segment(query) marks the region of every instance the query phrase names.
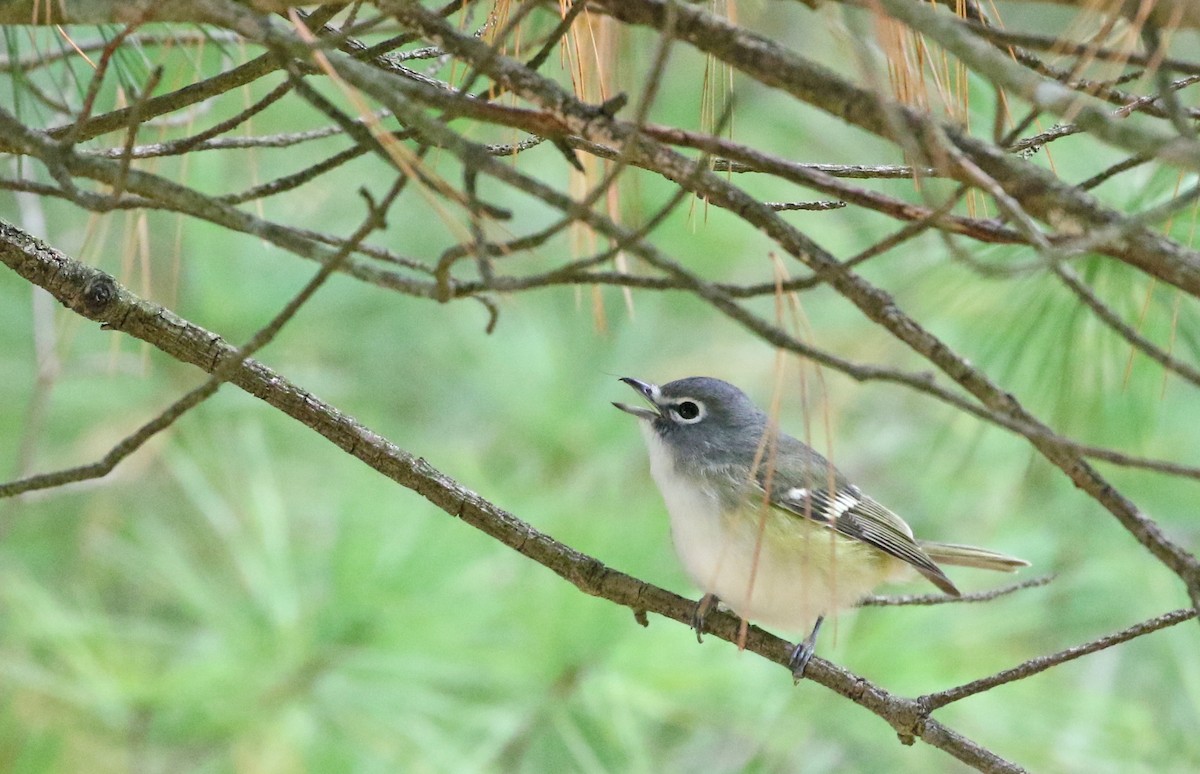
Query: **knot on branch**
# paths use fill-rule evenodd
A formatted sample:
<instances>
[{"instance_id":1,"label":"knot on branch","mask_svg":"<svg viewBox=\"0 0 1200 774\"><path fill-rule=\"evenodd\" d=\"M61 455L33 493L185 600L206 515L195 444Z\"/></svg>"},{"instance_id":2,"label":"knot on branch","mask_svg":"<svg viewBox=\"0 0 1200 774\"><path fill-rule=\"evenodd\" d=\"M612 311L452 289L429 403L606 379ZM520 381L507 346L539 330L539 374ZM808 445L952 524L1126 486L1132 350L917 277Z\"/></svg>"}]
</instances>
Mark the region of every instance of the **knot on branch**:
<instances>
[{"instance_id":1,"label":"knot on branch","mask_svg":"<svg viewBox=\"0 0 1200 774\"><path fill-rule=\"evenodd\" d=\"M100 315L117 298L119 291L116 281L109 275L103 272L97 272L87 280L83 288L82 299L84 312L90 316Z\"/></svg>"}]
</instances>

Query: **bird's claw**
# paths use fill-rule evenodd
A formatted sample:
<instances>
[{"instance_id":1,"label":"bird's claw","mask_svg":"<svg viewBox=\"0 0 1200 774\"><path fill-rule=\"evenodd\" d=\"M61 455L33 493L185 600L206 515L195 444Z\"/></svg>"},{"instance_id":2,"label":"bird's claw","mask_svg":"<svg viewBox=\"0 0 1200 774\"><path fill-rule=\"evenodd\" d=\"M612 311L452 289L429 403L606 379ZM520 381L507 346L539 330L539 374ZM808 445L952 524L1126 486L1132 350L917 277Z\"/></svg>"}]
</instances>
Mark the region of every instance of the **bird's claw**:
<instances>
[{"instance_id":1,"label":"bird's claw","mask_svg":"<svg viewBox=\"0 0 1200 774\"><path fill-rule=\"evenodd\" d=\"M706 617L708 613L718 602L717 596L711 594L705 594L696 605L693 611L691 622L691 626L695 631L698 642L702 642L702 635L704 631Z\"/></svg>"},{"instance_id":2,"label":"bird's claw","mask_svg":"<svg viewBox=\"0 0 1200 774\"><path fill-rule=\"evenodd\" d=\"M815 646L806 640L797 644L792 650L788 664L793 676L794 683L798 684L803 677L807 666L815 652Z\"/></svg>"},{"instance_id":3,"label":"bird's claw","mask_svg":"<svg viewBox=\"0 0 1200 774\"><path fill-rule=\"evenodd\" d=\"M815 642L823 621L823 616L817 619L812 630L809 635L792 649L788 664L793 676L794 683L798 683L804 676L805 671L815 652Z\"/></svg>"}]
</instances>

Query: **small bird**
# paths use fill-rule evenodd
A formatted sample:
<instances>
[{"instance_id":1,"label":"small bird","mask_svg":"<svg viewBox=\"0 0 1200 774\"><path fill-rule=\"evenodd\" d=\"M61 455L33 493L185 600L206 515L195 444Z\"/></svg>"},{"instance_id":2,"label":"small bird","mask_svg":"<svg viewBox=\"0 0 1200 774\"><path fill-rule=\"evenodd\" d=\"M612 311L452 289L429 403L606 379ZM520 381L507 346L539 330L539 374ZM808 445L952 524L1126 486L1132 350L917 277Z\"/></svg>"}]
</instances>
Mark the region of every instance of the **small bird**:
<instances>
[{"instance_id":1,"label":"small bird","mask_svg":"<svg viewBox=\"0 0 1200 774\"><path fill-rule=\"evenodd\" d=\"M774 429L767 416L737 387L713 377L690 377L659 386L628 377L621 379L649 402L649 408L613 402L614 406L638 418L649 453L651 473L667 505L675 549L688 575L704 592L692 621L699 639L707 612L719 602L746 620L772 628L811 632L792 651L790 666L797 681L811 658L824 615L854 604L882 583L923 576L949 596L961 594L937 563L1012 572L1029 562L982 548L917 540L901 518L862 492L823 457L801 441Z\"/></svg>"}]
</instances>

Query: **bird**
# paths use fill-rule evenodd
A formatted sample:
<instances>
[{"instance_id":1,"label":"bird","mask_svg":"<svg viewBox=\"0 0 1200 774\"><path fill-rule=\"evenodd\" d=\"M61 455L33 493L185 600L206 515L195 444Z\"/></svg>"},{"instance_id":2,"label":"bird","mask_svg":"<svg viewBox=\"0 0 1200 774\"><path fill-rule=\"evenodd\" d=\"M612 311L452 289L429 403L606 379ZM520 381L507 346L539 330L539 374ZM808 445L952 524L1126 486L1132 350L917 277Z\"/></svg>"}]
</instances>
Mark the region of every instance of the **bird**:
<instances>
[{"instance_id":1,"label":"bird","mask_svg":"<svg viewBox=\"0 0 1200 774\"><path fill-rule=\"evenodd\" d=\"M1010 572L1029 565L1025 560L994 551L965 545L917 540L907 522L862 491L824 457L804 443L778 429L742 390L718 378L695 376L659 385L629 377L620 378L648 402L648 407L614 402L615 407L637 418L648 451L650 471L667 507L674 548L688 576L703 592L691 622L700 638L706 614L719 603L741 618L772 629L809 632L793 649L788 664L798 682L814 653L817 636L825 616L855 604L882 584L923 577L952 598L962 594L939 565L954 565Z\"/></svg>"}]
</instances>

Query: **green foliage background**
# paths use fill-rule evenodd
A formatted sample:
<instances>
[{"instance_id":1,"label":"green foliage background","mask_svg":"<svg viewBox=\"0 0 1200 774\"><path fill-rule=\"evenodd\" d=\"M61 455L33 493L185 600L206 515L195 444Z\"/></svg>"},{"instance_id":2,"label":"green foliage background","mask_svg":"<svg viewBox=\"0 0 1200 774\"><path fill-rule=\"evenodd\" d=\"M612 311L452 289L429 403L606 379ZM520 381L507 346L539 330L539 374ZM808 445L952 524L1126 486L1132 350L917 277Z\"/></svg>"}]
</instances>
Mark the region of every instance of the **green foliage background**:
<instances>
[{"instance_id":1,"label":"green foliage background","mask_svg":"<svg viewBox=\"0 0 1200 774\"><path fill-rule=\"evenodd\" d=\"M307 429L228 386L104 480L0 503L0 770L8 772L131 772L960 771L963 767L929 746L902 747L879 719L811 682L793 687L786 671L660 618L640 628L629 611L587 595L350 459ZM488 336L479 304L417 301L336 277L259 358L279 372L558 540L645 580L694 595L675 558L635 424L608 404L628 396L617 375L661 381L701 373L733 380L766 404L777 367L775 352L699 302L678 294L599 292L606 324L596 324L591 289L554 288L499 299L499 326ZM818 653L901 694L918 695L980 677L1187 604L1180 585L1110 518L1019 440L906 390L805 369L806 409L796 363L785 364L784 428L813 442L925 537L991 546L1032 560L1031 573L1058 573L1051 585L985 604L866 610L839 616ZM930 237L883 256L864 270L900 304L1064 432L1147 456L1197 460L1200 406L1187 389L1138 356L1125 377L1129 351L1040 270L983 279ZM1200 671L1195 623L1187 623L941 709L937 718L1033 771L1186 772L1200 767ZM60 371L39 384L34 346L37 301L13 273L0 277L0 472L43 471L93 460L201 378L198 373L60 310L52 311ZM56 201L19 201L0 193L0 214L233 342L245 341L311 276L314 268L252 239L160 214L146 216L146 257L133 250L134 215L85 216ZM770 278L769 245L725 213L697 205L678 209L654 238L707 278ZM781 115L766 94L748 110L774 119L738 121L735 138L766 147L806 141L813 160L893 163L899 158L821 117ZM850 359L910 369L924 366L827 289L802 296L813 343ZM357 185L380 192L387 180L378 160L360 159L323 183L319 194L263 202L265 216L345 234L362 218ZM1104 466L1107 475L1186 546L1200 546L1194 483ZM155 163L203 191L233 191L298 167L296 151L196 154L185 171ZM1146 334L1167 341L1176 297L1106 260L1076 266L1130 320L1150 295ZM889 230L879 218L851 209L788 216L838 255L850 255ZM379 241L407 255L436 255L443 235L414 191L407 192ZM631 222L671 193L665 182L630 172L623 205ZM1175 180L1136 171L1107 193L1130 202L1167 195ZM264 113L255 132L290 131L319 119L297 102ZM669 90L654 118L694 126L699 94ZM523 232L550 215L498 188L487 193L518 213ZM1184 299L1175 347L1195 358L1195 304ZM1065 144L1055 159L1064 178L1099 166ZM527 153L554 180L569 174L552 148ZM968 590L984 589L1009 579L963 569L953 575ZM572 247L566 238L516 262L546 266ZM1010 249L985 248L975 258L1002 267L1030 259ZM309 161L342 147L331 139L304 146ZM890 193L916 199L909 183L883 183ZM453 181L454 163L436 155L430 162ZM798 197L763 185L763 199Z\"/></svg>"}]
</instances>

